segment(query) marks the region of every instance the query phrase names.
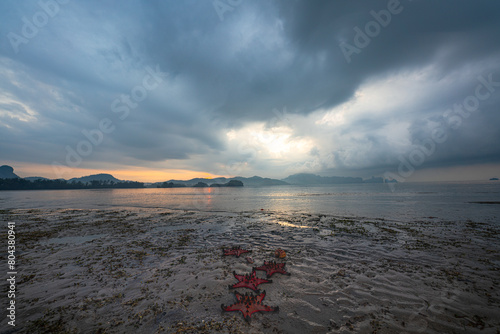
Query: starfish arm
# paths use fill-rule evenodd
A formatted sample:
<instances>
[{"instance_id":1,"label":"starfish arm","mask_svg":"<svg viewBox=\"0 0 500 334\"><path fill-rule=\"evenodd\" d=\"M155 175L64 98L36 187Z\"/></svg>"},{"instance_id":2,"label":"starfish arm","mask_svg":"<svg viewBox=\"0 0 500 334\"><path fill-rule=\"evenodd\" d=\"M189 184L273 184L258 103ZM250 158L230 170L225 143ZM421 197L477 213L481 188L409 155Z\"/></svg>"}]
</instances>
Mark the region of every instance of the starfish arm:
<instances>
[{"instance_id":1,"label":"starfish arm","mask_svg":"<svg viewBox=\"0 0 500 334\"><path fill-rule=\"evenodd\" d=\"M267 278L270 278L273 274L277 272L286 275L290 275L290 273L286 272L284 268L284 267L286 263L282 263L270 262L264 261L264 265L257 267L253 268L253 270L258 270L265 271L266 273Z\"/></svg>"},{"instance_id":2,"label":"starfish arm","mask_svg":"<svg viewBox=\"0 0 500 334\"><path fill-rule=\"evenodd\" d=\"M266 266L264 265L259 267L254 267L253 270L266 271Z\"/></svg>"},{"instance_id":3,"label":"starfish arm","mask_svg":"<svg viewBox=\"0 0 500 334\"><path fill-rule=\"evenodd\" d=\"M254 281L256 285L257 286L264 283L270 283L274 282L272 280L257 278L256 277Z\"/></svg>"},{"instance_id":4,"label":"starfish arm","mask_svg":"<svg viewBox=\"0 0 500 334\"><path fill-rule=\"evenodd\" d=\"M239 281L242 281L243 280L245 276L243 275L239 275L235 273L237 272L233 271L233 274L235 278Z\"/></svg>"},{"instance_id":5,"label":"starfish arm","mask_svg":"<svg viewBox=\"0 0 500 334\"><path fill-rule=\"evenodd\" d=\"M236 304L229 306L225 306L221 305L223 311L229 312L240 311L247 322L250 322L250 318L251 314L249 314L248 309L244 304L236 303L238 304Z\"/></svg>"},{"instance_id":6,"label":"starfish arm","mask_svg":"<svg viewBox=\"0 0 500 334\"><path fill-rule=\"evenodd\" d=\"M235 303L235 304L228 306L221 305L222 309L227 312L240 311L245 314L246 310L246 308L244 304L239 303Z\"/></svg>"},{"instance_id":7,"label":"starfish arm","mask_svg":"<svg viewBox=\"0 0 500 334\"><path fill-rule=\"evenodd\" d=\"M270 269L265 265L262 266L254 268L256 270L263 271L267 272L266 273L267 278L270 278L271 277L270 273Z\"/></svg>"},{"instance_id":8,"label":"starfish arm","mask_svg":"<svg viewBox=\"0 0 500 334\"><path fill-rule=\"evenodd\" d=\"M290 275L289 273L282 269L277 269L275 272L286 275Z\"/></svg>"},{"instance_id":9,"label":"starfish arm","mask_svg":"<svg viewBox=\"0 0 500 334\"><path fill-rule=\"evenodd\" d=\"M278 273L286 275L290 275L289 273L281 269L272 269L274 270L270 270L268 274L268 277L271 277L273 274Z\"/></svg>"},{"instance_id":10,"label":"starfish arm","mask_svg":"<svg viewBox=\"0 0 500 334\"><path fill-rule=\"evenodd\" d=\"M258 302L262 303L262 302L266 295L266 291L263 291L263 292L257 295L256 298L258 301Z\"/></svg>"},{"instance_id":11,"label":"starfish arm","mask_svg":"<svg viewBox=\"0 0 500 334\"><path fill-rule=\"evenodd\" d=\"M242 303L239 302L232 305L228 306L221 305L222 310L226 312L235 312L240 311L242 314L245 320L248 322L250 321L250 317L252 313L249 312L249 307L243 303Z\"/></svg>"},{"instance_id":12,"label":"starfish arm","mask_svg":"<svg viewBox=\"0 0 500 334\"><path fill-rule=\"evenodd\" d=\"M240 249L235 252L235 253L237 257L240 257L241 254L248 253L252 251Z\"/></svg>"},{"instance_id":13,"label":"starfish arm","mask_svg":"<svg viewBox=\"0 0 500 334\"><path fill-rule=\"evenodd\" d=\"M272 307L265 305L261 304L259 305L253 305L249 308L248 312L250 317L253 313L259 312L276 312L278 311L278 307Z\"/></svg>"},{"instance_id":14,"label":"starfish arm","mask_svg":"<svg viewBox=\"0 0 500 334\"><path fill-rule=\"evenodd\" d=\"M251 250L245 250L238 247L232 247L234 248L224 249L223 250L223 256L227 256L234 255L239 258L241 254L251 252Z\"/></svg>"},{"instance_id":15,"label":"starfish arm","mask_svg":"<svg viewBox=\"0 0 500 334\"><path fill-rule=\"evenodd\" d=\"M229 287L233 289L240 288L248 288L253 290L255 291L259 290L257 289L257 285L251 282L239 282L235 284Z\"/></svg>"}]
</instances>

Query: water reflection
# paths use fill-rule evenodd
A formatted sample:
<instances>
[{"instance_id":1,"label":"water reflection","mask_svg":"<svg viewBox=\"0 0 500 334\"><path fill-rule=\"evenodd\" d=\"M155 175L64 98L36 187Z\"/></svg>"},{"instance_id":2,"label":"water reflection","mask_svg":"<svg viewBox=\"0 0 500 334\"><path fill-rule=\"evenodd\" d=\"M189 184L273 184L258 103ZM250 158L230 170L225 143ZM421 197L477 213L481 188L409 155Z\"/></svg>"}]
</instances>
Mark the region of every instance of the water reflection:
<instances>
[{"instance_id":1,"label":"water reflection","mask_svg":"<svg viewBox=\"0 0 500 334\"><path fill-rule=\"evenodd\" d=\"M199 187L201 188L194 188L196 193L193 197L192 200L192 207L197 210L205 211L205 210L209 211L213 209L213 198L216 194L216 190L214 190L219 188L207 187L209 188L203 187Z\"/></svg>"},{"instance_id":2,"label":"water reflection","mask_svg":"<svg viewBox=\"0 0 500 334\"><path fill-rule=\"evenodd\" d=\"M277 221L275 222L282 226L298 228L304 229L309 228L313 228L312 226L300 225L293 224L289 222L283 221Z\"/></svg>"},{"instance_id":3,"label":"water reflection","mask_svg":"<svg viewBox=\"0 0 500 334\"><path fill-rule=\"evenodd\" d=\"M500 193L498 184L405 184L398 185L398 192L391 193L384 184L335 185L307 187L295 186L288 186L253 188L249 187L237 188L161 188L127 189L69 190L0 191L0 209L21 208L73 208L134 207L236 212L268 210L275 212L307 212L360 217L387 218L408 221L427 218L431 216L447 220L497 220L500 213L500 205L482 205L477 202L500 202Z\"/></svg>"}]
</instances>

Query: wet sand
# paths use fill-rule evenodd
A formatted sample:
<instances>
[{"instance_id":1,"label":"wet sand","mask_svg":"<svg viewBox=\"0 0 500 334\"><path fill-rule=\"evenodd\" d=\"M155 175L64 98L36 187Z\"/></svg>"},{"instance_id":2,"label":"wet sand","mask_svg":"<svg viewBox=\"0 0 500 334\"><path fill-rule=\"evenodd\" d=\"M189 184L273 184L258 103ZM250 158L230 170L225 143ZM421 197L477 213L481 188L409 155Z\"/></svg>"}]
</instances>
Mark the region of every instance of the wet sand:
<instances>
[{"instance_id":1,"label":"wet sand","mask_svg":"<svg viewBox=\"0 0 500 334\"><path fill-rule=\"evenodd\" d=\"M0 220L16 222L17 260L16 333L344 333L500 333L500 225L480 222L444 222L433 219L404 223L389 220L261 211L240 213L175 211L162 209L119 208L111 210L1 210ZM271 284L263 284L259 288L266 291L265 304L279 307L279 313L256 313L248 324L238 312L222 313L220 306L234 304L235 298L228 286L237 282L232 273L250 273L252 266L261 266L264 260L273 260L276 247L286 250L286 267L292 276L274 274ZM222 257L222 248L232 246L250 249L254 264L249 264L244 257ZM0 325L5 334L12 330L4 316ZM265 272L257 271L259 277L265 277ZM7 240L4 227L3 240Z\"/></svg>"}]
</instances>

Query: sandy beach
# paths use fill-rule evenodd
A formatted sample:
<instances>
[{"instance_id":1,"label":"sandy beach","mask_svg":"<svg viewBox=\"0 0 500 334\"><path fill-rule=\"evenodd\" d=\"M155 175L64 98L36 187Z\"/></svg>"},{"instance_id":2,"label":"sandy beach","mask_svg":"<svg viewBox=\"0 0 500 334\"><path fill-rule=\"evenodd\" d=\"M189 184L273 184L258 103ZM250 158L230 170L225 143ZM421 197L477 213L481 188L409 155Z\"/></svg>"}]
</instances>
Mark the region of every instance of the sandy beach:
<instances>
[{"instance_id":1,"label":"sandy beach","mask_svg":"<svg viewBox=\"0 0 500 334\"><path fill-rule=\"evenodd\" d=\"M3 333L357 333L500 333L500 227L492 223L439 221L434 218L408 223L378 219L264 211L234 213L155 209L117 208L101 210L35 209L1 210L1 221L16 222L17 297L16 327L8 326L6 317L1 322ZM230 305L237 300L228 286L237 282L232 273L246 274L265 260L274 260L274 250L278 248L286 250L286 267L291 276L274 274L271 283L260 285L261 291L266 291L265 305L279 306L279 313L255 313L248 324L239 312L221 312L221 304ZM238 246L252 251L253 265L245 257L222 256L222 248ZM258 271L258 277L265 278L265 272ZM7 240L5 227L2 240ZM252 290L240 288L241 293Z\"/></svg>"}]
</instances>

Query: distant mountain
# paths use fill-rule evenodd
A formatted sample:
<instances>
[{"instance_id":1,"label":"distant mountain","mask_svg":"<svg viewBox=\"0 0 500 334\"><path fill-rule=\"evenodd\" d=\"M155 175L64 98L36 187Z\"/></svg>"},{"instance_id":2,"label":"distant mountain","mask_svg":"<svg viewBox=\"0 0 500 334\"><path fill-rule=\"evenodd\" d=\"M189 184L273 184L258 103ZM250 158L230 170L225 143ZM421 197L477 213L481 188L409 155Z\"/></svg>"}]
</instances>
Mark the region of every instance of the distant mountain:
<instances>
[{"instance_id":1,"label":"distant mountain","mask_svg":"<svg viewBox=\"0 0 500 334\"><path fill-rule=\"evenodd\" d=\"M337 177L339 176L323 177L318 175L305 173L300 173L298 174L291 175L286 178L281 180L290 184L297 185L325 184L338 184L359 183L363 183L362 178L358 177Z\"/></svg>"},{"instance_id":2,"label":"distant mountain","mask_svg":"<svg viewBox=\"0 0 500 334\"><path fill-rule=\"evenodd\" d=\"M195 178L188 180L169 180L169 181L153 183L151 186L154 187L162 186L164 184L169 184L191 186L196 186L198 187L206 185L212 185L216 184L223 185L228 183L231 181L239 181L243 183L247 187L271 186L276 185L284 185L289 184L283 181L275 179L265 178L255 176L248 178L238 176L233 178L227 178L223 177L210 179L208 178Z\"/></svg>"},{"instance_id":3,"label":"distant mountain","mask_svg":"<svg viewBox=\"0 0 500 334\"><path fill-rule=\"evenodd\" d=\"M14 171L13 167L7 165L3 165L1 166L0 167L0 178L6 179L19 178L13 171Z\"/></svg>"},{"instance_id":4,"label":"distant mountain","mask_svg":"<svg viewBox=\"0 0 500 334\"><path fill-rule=\"evenodd\" d=\"M163 182L163 183L157 185L156 187L159 188L177 188L186 187L186 184L180 183L167 182Z\"/></svg>"},{"instance_id":5,"label":"distant mountain","mask_svg":"<svg viewBox=\"0 0 500 334\"><path fill-rule=\"evenodd\" d=\"M49 180L48 178L36 176L32 176L34 177L26 177L23 179L30 181L45 180Z\"/></svg>"},{"instance_id":6,"label":"distant mountain","mask_svg":"<svg viewBox=\"0 0 500 334\"><path fill-rule=\"evenodd\" d=\"M335 176L325 177L313 174L305 173L301 173L297 174L291 175L281 180L268 178L264 178L257 176L250 177L248 178L239 176L231 178L220 177L211 179L209 178L195 178L188 180L171 180L163 182L158 182L151 184L151 187L180 187L184 186L191 187L199 187L214 186L226 184L231 181L240 181L247 187L275 186L278 185L303 185L326 184L341 184L364 183L384 183L384 179L381 177L374 177L364 180L360 177L341 177Z\"/></svg>"},{"instance_id":7,"label":"distant mountain","mask_svg":"<svg viewBox=\"0 0 500 334\"><path fill-rule=\"evenodd\" d=\"M222 184L216 183L209 186L211 187L243 187L244 185L242 181L236 180L230 180L229 182Z\"/></svg>"},{"instance_id":8,"label":"distant mountain","mask_svg":"<svg viewBox=\"0 0 500 334\"><path fill-rule=\"evenodd\" d=\"M363 183L384 183L384 179L381 177L373 177L373 176L369 179L367 179L363 180Z\"/></svg>"},{"instance_id":9,"label":"distant mountain","mask_svg":"<svg viewBox=\"0 0 500 334\"><path fill-rule=\"evenodd\" d=\"M28 190L57 189L87 189L132 188L144 188L144 183L129 181L121 181L108 174L97 174L78 178L74 178L69 181L62 179L52 180L40 177L18 178L0 178L0 190Z\"/></svg>"},{"instance_id":10,"label":"distant mountain","mask_svg":"<svg viewBox=\"0 0 500 334\"><path fill-rule=\"evenodd\" d=\"M173 188L194 187L198 188L213 187L243 187L244 185L243 181L231 179L226 183L220 183L216 182L209 185L204 182L198 182L194 184L192 180L186 181L175 181L175 184L173 181L169 181L161 183L156 184L156 188Z\"/></svg>"},{"instance_id":11,"label":"distant mountain","mask_svg":"<svg viewBox=\"0 0 500 334\"><path fill-rule=\"evenodd\" d=\"M72 178L67 182L74 183L81 182L85 184L94 181L107 181L111 182L112 181L116 183L120 182L124 182L124 181L117 179L111 175L110 174L100 173L102 174L97 174L76 178Z\"/></svg>"},{"instance_id":12,"label":"distant mountain","mask_svg":"<svg viewBox=\"0 0 500 334\"><path fill-rule=\"evenodd\" d=\"M241 177L236 177L229 179L231 180L235 180L243 182L246 186L268 186L283 185L287 185L288 183L284 181L275 179L267 178L263 178L258 176L254 176L249 178Z\"/></svg>"}]
</instances>

